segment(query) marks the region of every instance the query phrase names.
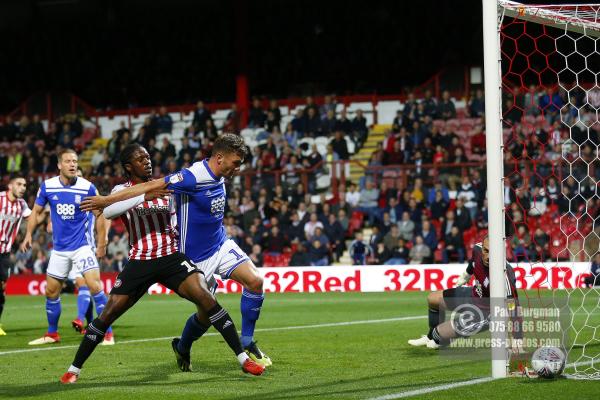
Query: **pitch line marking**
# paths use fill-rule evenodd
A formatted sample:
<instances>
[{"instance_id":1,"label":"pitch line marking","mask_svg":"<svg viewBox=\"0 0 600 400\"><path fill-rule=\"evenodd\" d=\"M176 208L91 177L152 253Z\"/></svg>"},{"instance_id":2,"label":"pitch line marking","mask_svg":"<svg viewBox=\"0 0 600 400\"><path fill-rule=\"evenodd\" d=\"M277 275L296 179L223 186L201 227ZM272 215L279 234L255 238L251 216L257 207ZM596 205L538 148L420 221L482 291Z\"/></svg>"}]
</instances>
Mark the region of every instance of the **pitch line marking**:
<instances>
[{"instance_id":1,"label":"pitch line marking","mask_svg":"<svg viewBox=\"0 0 600 400\"><path fill-rule=\"evenodd\" d=\"M446 384L418 389L375 397L366 400L391 400L416 396L446 390L453 389L458 387L474 385L481 383L489 382L497 379L498 378L486 377L463 381L461 381L449 384ZM593 360L575 363L566 364L565 369L580 366L584 366L592 364Z\"/></svg>"},{"instance_id":2,"label":"pitch line marking","mask_svg":"<svg viewBox=\"0 0 600 400\"><path fill-rule=\"evenodd\" d=\"M358 325L384 323L424 319L428 316L408 316L406 317L399 317L383 319L349 321L330 323L307 325L291 326L279 327L256 329L255 332L269 332L295 330L310 329L315 329L329 327L334 327ZM73 348L78 348L79 344L75 345L70 345L56 346L50 345L39 347L4 351L0 352L0 356L13 354L66 349ZM166 337L162 337L116 341L116 345L125 344L130 344L168 340L172 339L173 335ZM202 336L215 336L220 335L218 332L211 332Z\"/></svg>"}]
</instances>

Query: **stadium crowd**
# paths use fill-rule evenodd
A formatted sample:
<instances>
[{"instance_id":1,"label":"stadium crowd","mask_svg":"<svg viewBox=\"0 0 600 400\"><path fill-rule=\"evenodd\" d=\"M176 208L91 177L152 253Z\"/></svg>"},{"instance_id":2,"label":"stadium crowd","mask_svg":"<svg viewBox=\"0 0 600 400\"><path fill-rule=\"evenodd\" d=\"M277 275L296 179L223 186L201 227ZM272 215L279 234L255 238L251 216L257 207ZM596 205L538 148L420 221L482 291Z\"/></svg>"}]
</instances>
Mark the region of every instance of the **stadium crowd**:
<instances>
[{"instance_id":1,"label":"stadium crowd","mask_svg":"<svg viewBox=\"0 0 600 400\"><path fill-rule=\"evenodd\" d=\"M229 187L225 224L227 232L250 256L257 266L278 264L326 266L338 261L346 249L355 264L397 264L465 261L473 243L486 231L488 223L485 177L482 167L464 168L463 163L482 161L485 154L485 133L483 129L484 96L478 89L470 98L465 109L458 109L447 91L438 100L428 91L420 100L410 93L385 138L372 153L364 178L357 182L341 180L338 187L315 197L315 180L328 166L327 162L348 160L350 156L345 138L350 138L359 150L367 140L369 127L361 111L350 120L344 111L336 113L335 96L326 96L320 105L309 97L290 123L282 127L281 113L276 100L265 101L255 98L249 111L248 126L260 130L259 139L265 143L251 149L244 168L253 172L249 187L243 179ZM600 176L597 160L598 130L590 129L583 123L591 112L584 98L575 95L568 100L564 92L555 93L532 87L525 93L514 89L512 97L505 98L505 170L508 177L503 198L506 206L506 231L510 239L509 257L513 259L545 260L558 255L555 242L556 228L548 229L543 226L569 212L580 219L582 230L590 229L599 216L600 204L596 183ZM94 155L83 175L94 182L102 194L109 193L112 186L125 180L118 158L121 148L131 142L141 143L152 156L155 178L189 166L196 160L210 156L212 142L221 131L239 132L241 125L239 112L233 107L222 126L217 127L208 108L200 101L178 151L166 136L157 144L157 137L172 130L173 122L165 107L159 107L134 133L124 123L113 132L108 144ZM39 182L56 174L56 154L63 148L83 148L78 141L91 122L82 115L69 114L60 117L45 129L38 116L23 116L18 123L7 116L0 126L0 172L2 176L18 173L28 176L27 203L33 204ZM15 273L44 273L52 245L48 228L38 230L33 248L27 253L14 252ZM121 271L128 252L128 236L121 222L114 221L110 232L107 256L102 262L104 270ZM299 145L300 138L320 136L330 138L326 154L320 154L316 147L307 150ZM371 167L406 165L406 180ZM570 162L570 170L566 170L556 162L563 158ZM300 173L308 171L308 188L303 185ZM371 228L367 240L362 236L365 227ZM281 180L275 178L274 171L280 172Z\"/></svg>"}]
</instances>

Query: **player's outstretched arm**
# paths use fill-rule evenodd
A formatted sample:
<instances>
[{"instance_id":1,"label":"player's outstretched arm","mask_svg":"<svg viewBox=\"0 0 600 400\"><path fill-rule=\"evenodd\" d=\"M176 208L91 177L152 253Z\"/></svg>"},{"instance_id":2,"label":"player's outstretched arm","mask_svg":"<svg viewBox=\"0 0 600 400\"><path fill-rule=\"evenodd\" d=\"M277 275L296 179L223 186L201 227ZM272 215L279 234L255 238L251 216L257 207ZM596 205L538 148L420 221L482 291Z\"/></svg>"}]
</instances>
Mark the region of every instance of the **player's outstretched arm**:
<instances>
[{"instance_id":1,"label":"player's outstretched arm","mask_svg":"<svg viewBox=\"0 0 600 400\"><path fill-rule=\"evenodd\" d=\"M96 226L95 224L96 232L97 244L96 253L96 257L101 258L105 256L106 252L108 237L108 233L111 223L98 211L94 211L96 218Z\"/></svg>"},{"instance_id":2,"label":"player's outstretched arm","mask_svg":"<svg viewBox=\"0 0 600 400\"><path fill-rule=\"evenodd\" d=\"M27 251L31 247L32 243L32 236L38 224L44 220L38 217L39 215L44 213L44 209L41 205L35 204L32 210L31 214L27 220L27 229L26 234L21 244L20 249L23 252Z\"/></svg>"},{"instance_id":3,"label":"player's outstretched arm","mask_svg":"<svg viewBox=\"0 0 600 400\"><path fill-rule=\"evenodd\" d=\"M94 196L85 198L81 203L80 207L83 211L102 210L106 207L114 203L147 194L153 198L169 195L170 192L166 189L167 183L161 178L127 188L107 196Z\"/></svg>"}]
</instances>

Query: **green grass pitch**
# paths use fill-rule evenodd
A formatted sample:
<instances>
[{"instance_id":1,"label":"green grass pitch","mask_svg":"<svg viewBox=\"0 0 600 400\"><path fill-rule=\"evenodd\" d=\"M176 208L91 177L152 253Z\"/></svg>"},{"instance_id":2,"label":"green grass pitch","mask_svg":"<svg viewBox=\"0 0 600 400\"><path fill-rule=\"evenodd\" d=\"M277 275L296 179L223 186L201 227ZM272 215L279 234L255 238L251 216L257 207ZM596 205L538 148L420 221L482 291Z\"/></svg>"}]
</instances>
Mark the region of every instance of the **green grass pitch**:
<instances>
[{"instance_id":1,"label":"green grass pitch","mask_svg":"<svg viewBox=\"0 0 600 400\"><path fill-rule=\"evenodd\" d=\"M195 344L192 353L193 373L180 373L176 367L170 345L170 338L179 335L184 322L193 310L193 305L175 296L146 296L114 325L116 346L99 347L85 365L79 381L74 385L62 385L57 381L72 360L81 337L69 327L75 312L75 296L64 295L60 331L62 338L60 345L33 348L26 343L41 335L46 329L43 297L8 296L2 322L8 336L0 336L0 399L7 399L222 399L285 399L340 398L369 399L387 395L391 398L419 393L409 398L434 399L600 399L600 383L562 379L548 381L513 378L424 393L418 391L490 376L490 361L473 362L443 359L435 351L411 348L406 341L423 333L427 328L425 292L403 292L399 293L366 293L268 294L255 337L262 348L275 363L260 377L244 375L226 344L214 330ZM240 329L239 295L218 295L221 304L229 310Z\"/></svg>"}]
</instances>

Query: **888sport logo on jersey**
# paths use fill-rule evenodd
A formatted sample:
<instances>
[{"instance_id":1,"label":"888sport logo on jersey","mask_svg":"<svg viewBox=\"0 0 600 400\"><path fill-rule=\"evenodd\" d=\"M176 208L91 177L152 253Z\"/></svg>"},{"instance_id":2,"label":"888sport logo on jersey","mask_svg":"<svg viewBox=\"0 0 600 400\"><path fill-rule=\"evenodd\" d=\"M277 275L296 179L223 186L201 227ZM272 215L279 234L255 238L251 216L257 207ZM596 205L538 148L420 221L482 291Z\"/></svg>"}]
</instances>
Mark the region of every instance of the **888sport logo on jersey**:
<instances>
[{"instance_id":1,"label":"888sport logo on jersey","mask_svg":"<svg viewBox=\"0 0 600 400\"><path fill-rule=\"evenodd\" d=\"M215 199L211 200L211 214L215 216L218 216L224 214L226 201L225 196L222 196Z\"/></svg>"},{"instance_id":2,"label":"888sport logo on jersey","mask_svg":"<svg viewBox=\"0 0 600 400\"><path fill-rule=\"evenodd\" d=\"M60 215L63 220L72 219L74 219L75 209L76 206L73 204L65 204L60 203L56 204L56 211L58 215Z\"/></svg>"}]
</instances>

